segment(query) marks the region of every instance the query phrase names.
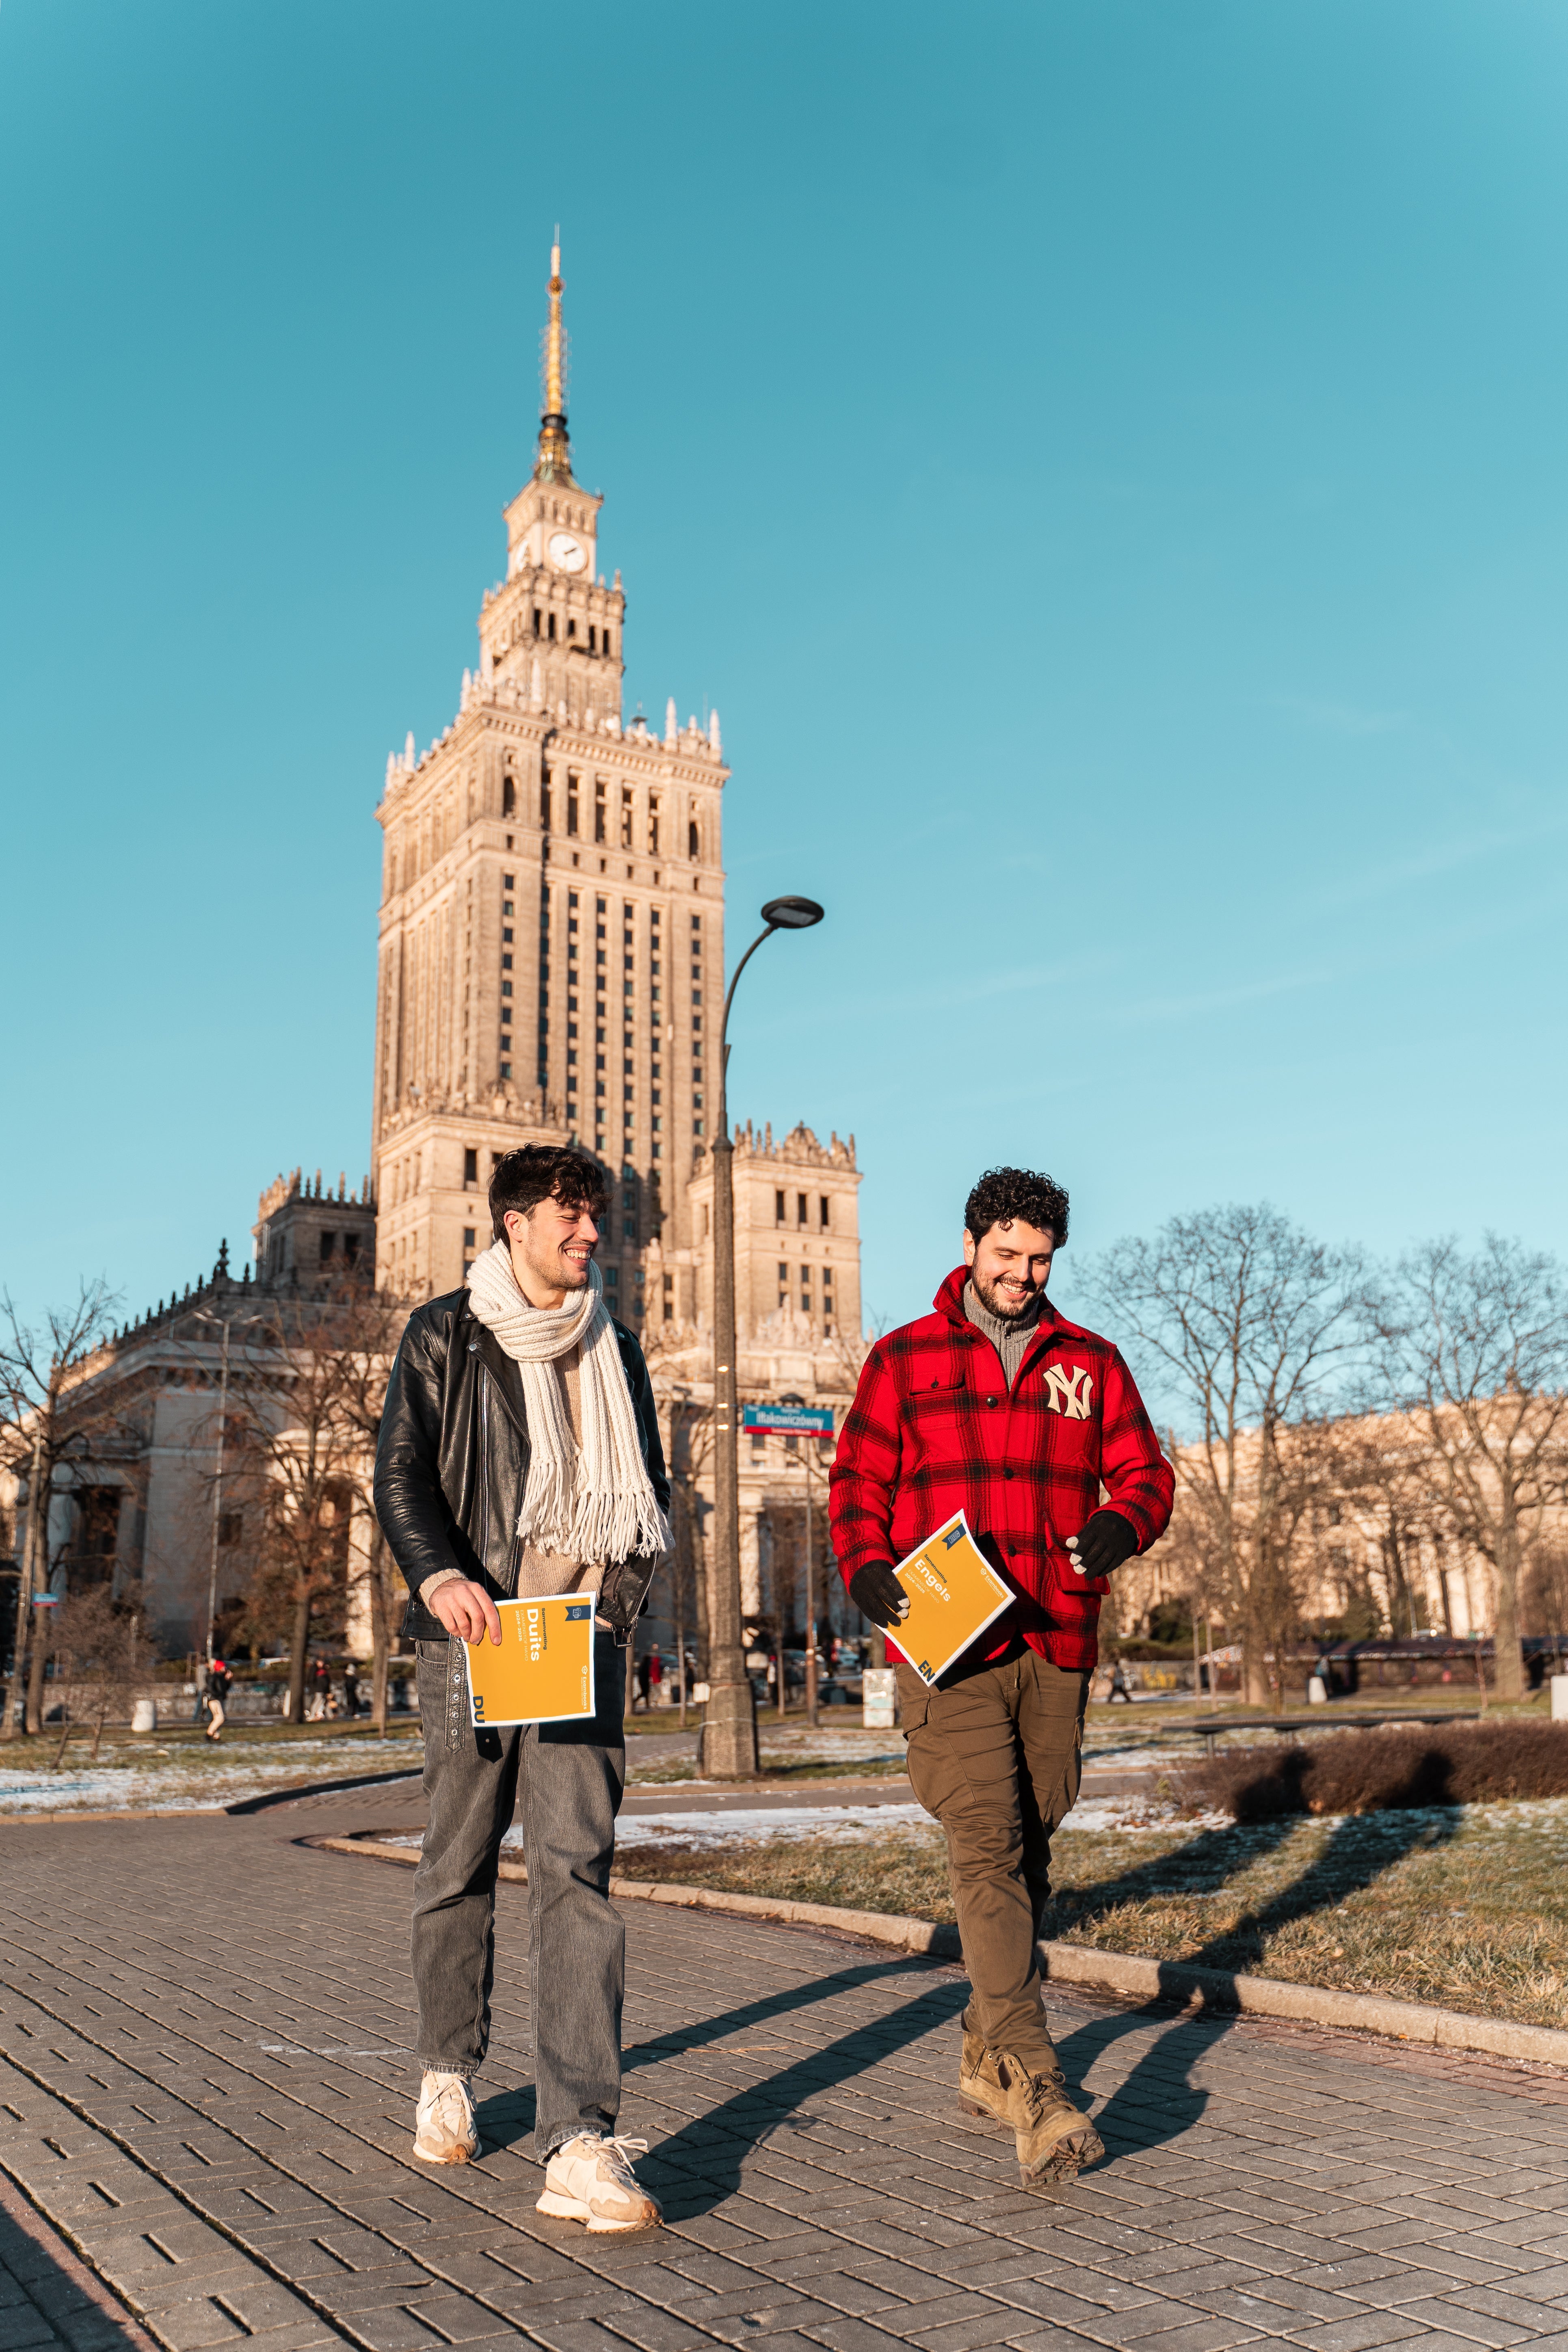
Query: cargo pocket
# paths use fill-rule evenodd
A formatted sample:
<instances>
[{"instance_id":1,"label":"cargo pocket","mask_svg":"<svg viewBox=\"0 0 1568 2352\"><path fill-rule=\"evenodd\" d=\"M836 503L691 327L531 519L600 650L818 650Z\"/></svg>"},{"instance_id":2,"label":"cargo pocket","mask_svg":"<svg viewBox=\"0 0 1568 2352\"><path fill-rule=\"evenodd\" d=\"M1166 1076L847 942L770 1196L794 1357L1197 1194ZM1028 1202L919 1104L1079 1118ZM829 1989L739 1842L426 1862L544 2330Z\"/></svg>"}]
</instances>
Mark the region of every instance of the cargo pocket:
<instances>
[{"instance_id":1,"label":"cargo pocket","mask_svg":"<svg viewBox=\"0 0 1568 2352\"><path fill-rule=\"evenodd\" d=\"M924 1726L929 1715L931 1693L920 1675L908 1664L899 1664L895 1668L900 1720L907 1740L911 1733Z\"/></svg>"}]
</instances>

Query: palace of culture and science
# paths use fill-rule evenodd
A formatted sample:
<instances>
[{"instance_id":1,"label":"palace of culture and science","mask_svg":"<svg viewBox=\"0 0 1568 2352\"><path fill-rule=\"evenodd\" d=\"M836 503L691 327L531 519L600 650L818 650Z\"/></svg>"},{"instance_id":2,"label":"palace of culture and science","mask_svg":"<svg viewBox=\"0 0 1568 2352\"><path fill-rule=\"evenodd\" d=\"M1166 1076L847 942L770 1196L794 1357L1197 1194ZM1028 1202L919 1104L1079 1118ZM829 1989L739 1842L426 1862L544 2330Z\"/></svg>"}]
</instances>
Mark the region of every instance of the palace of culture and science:
<instances>
[{"instance_id":1,"label":"palace of culture and science","mask_svg":"<svg viewBox=\"0 0 1568 2352\"><path fill-rule=\"evenodd\" d=\"M574 479L564 407L565 350L558 247L552 254L543 409L532 476L506 509L506 576L481 603L478 668L465 673L458 717L422 756L409 744L390 761L379 817L384 837L372 1160L379 1287L415 1299L452 1289L490 1237L484 1197L494 1159L523 1140L572 1140L602 1160L616 1180L613 1215L599 1253L608 1302L654 1349L708 1325L711 1274L709 1163L718 1025L724 992L723 762L718 718L680 726L671 699L662 737L621 712L626 604L618 570L606 586L599 558L600 499ZM861 1328L854 1147L800 1128L781 1140L743 1129L736 1138L737 1304L743 1336L770 1335L814 1365L785 1379L795 1389L843 1359L843 1340Z\"/></svg>"},{"instance_id":2,"label":"palace of culture and science","mask_svg":"<svg viewBox=\"0 0 1568 2352\"><path fill-rule=\"evenodd\" d=\"M357 1193L296 1171L261 1194L252 1266L232 1276L226 1245L212 1274L116 1333L84 1370L83 1400L114 1433L97 1438L50 1497L50 1545L68 1579L87 1553L118 1592L136 1591L160 1644L178 1652L205 1646L209 1575L236 1636L255 1553L238 1506L212 1504L221 1333L228 1323L244 1362L258 1296L312 1296L374 1263L379 1293L410 1304L455 1288L489 1237L487 1190L495 1160L525 1140L571 1143L599 1160L612 1181L612 1213L598 1252L608 1304L643 1339L697 1550L710 1480L703 1430L711 1396L711 1130L725 965L721 800L728 781L717 719L680 726L672 699L661 737L621 711L626 604L618 571L606 586L598 554L601 499L574 479L564 403L565 355L559 247L552 256L543 406L532 475L507 509L505 578L482 599L477 667L464 674L458 716L431 746L392 757L379 809L383 854L370 1177ZM734 1135L738 1367L742 1399L847 1407L863 1352L854 1140L746 1125ZM799 1626L803 1524L809 1493L818 1567L825 1561L822 1469L788 1438L754 1436L741 1451L742 1557L747 1604ZM657 1589L640 1644L671 1640L670 1595ZM348 1549L348 1633L354 1640L353 1564L370 1543L359 1504ZM697 1632L689 1546L684 1626Z\"/></svg>"}]
</instances>

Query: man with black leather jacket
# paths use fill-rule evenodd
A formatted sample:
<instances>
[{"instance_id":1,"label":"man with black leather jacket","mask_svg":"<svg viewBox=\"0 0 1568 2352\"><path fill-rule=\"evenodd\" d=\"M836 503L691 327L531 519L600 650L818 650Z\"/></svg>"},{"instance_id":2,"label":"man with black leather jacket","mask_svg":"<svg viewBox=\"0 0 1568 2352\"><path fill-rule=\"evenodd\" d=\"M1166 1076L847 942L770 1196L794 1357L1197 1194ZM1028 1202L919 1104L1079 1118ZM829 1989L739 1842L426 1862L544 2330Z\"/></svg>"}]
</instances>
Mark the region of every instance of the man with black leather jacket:
<instances>
[{"instance_id":1,"label":"man with black leather jacket","mask_svg":"<svg viewBox=\"0 0 1568 2352\"><path fill-rule=\"evenodd\" d=\"M429 2162L468 2162L479 2150L469 2084L487 2050L493 1968L495 1890L501 1843L520 1801L529 1885L537 2154L548 2168L540 2210L604 2231L650 2227L662 2215L631 2168L636 2144L617 2137L625 1933L607 1892L624 1771L625 1646L668 1541L668 1488L648 1370L635 1335L608 1316L594 1256L607 1195L603 1171L574 1150L527 1145L500 1160L489 1192L495 1244L474 1263L464 1288L431 1301L411 1315L391 1377L379 1438L374 1488L377 1517L412 1593L403 1632L416 1639L429 1820L415 1885L413 1946L422 2075L414 2152ZM475 1729L458 1642L500 1641L497 1601L564 1591L595 1596L596 1713L592 1719Z\"/></svg>"}]
</instances>

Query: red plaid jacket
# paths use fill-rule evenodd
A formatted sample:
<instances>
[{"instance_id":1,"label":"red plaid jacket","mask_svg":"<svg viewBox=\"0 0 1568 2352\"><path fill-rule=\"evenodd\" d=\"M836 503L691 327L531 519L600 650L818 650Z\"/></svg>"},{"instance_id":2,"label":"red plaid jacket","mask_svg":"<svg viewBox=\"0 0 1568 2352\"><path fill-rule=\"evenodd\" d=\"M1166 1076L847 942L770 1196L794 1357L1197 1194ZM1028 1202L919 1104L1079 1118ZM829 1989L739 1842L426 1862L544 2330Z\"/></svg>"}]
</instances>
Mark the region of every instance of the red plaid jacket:
<instances>
[{"instance_id":1,"label":"red plaid jacket","mask_svg":"<svg viewBox=\"0 0 1568 2352\"><path fill-rule=\"evenodd\" d=\"M830 1510L835 1553L847 1584L860 1567L875 1560L895 1565L962 1507L986 1557L1018 1593L1013 1609L991 1629L985 1655L997 1655L1016 1632L1034 1650L1067 1670L1092 1669L1097 1658L1097 1622L1107 1581L1075 1575L1064 1545L1100 1504L1100 1490L1134 1529L1142 1551L1162 1533L1171 1515L1174 1482L1132 1378L1115 1347L1046 1307L1009 1393L999 1355L963 1311L967 1270L961 1265L945 1279L930 1314L879 1340L866 1360L831 1474Z\"/></svg>"}]
</instances>

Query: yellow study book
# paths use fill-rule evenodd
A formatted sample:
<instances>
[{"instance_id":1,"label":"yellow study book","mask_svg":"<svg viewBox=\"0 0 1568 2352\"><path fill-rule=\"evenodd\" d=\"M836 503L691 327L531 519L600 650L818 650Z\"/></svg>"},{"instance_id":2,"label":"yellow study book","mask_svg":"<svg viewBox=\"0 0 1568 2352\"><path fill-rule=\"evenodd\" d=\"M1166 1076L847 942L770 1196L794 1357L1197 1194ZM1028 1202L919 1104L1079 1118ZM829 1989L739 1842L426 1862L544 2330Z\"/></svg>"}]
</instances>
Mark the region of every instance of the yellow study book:
<instances>
[{"instance_id":1,"label":"yellow study book","mask_svg":"<svg viewBox=\"0 0 1568 2352\"><path fill-rule=\"evenodd\" d=\"M889 1629L900 1651L929 1686L1008 1606L1016 1596L978 1549L962 1508L895 1570L911 1601L907 1616Z\"/></svg>"},{"instance_id":2,"label":"yellow study book","mask_svg":"<svg viewBox=\"0 0 1568 2352\"><path fill-rule=\"evenodd\" d=\"M568 1594L497 1603L503 1634L499 1647L486 1638L475 1644L464 1644L472 1717L475 1727L589 1717L595 1711L593 1598Z\"/></svg>"}]
</instances>

